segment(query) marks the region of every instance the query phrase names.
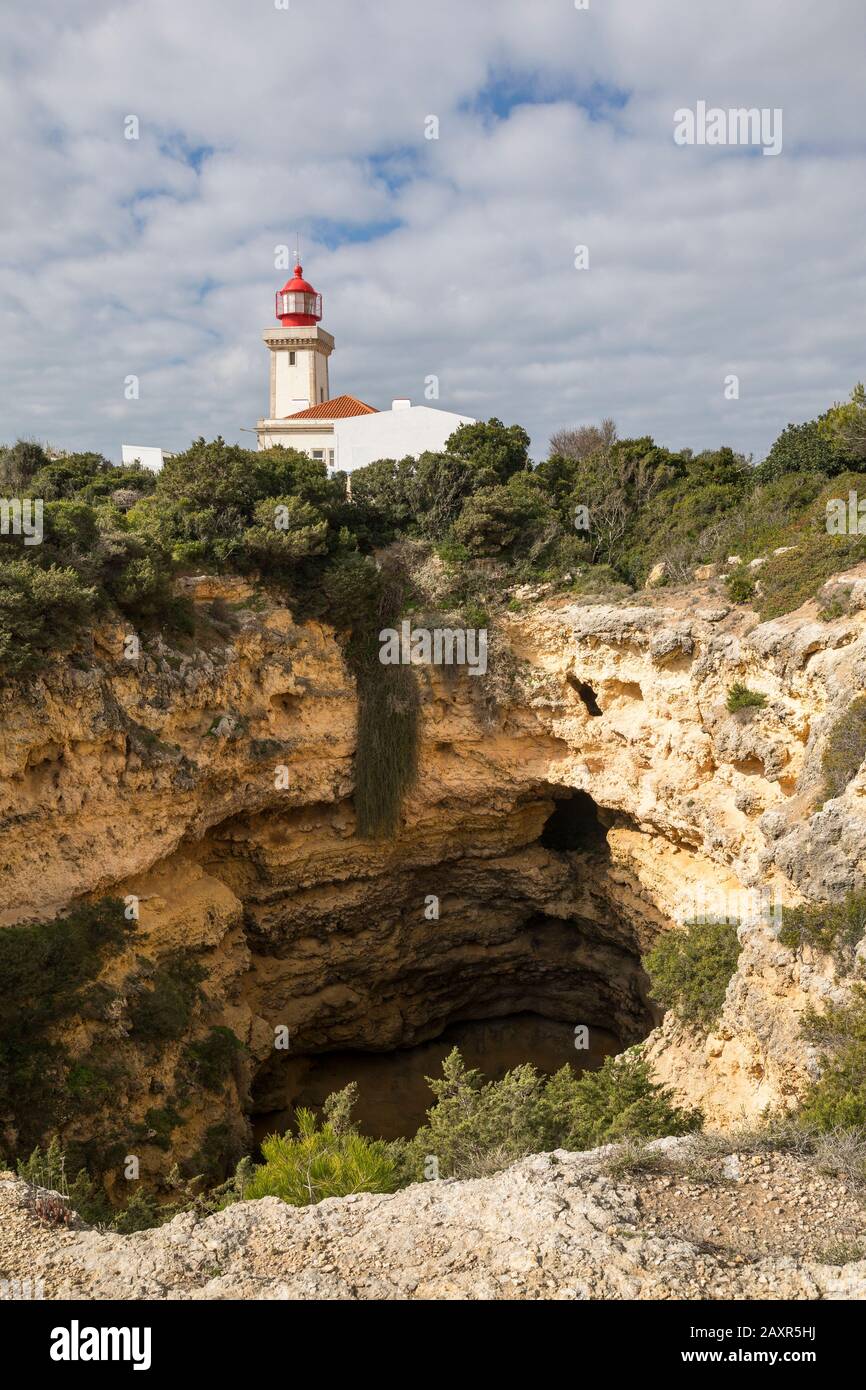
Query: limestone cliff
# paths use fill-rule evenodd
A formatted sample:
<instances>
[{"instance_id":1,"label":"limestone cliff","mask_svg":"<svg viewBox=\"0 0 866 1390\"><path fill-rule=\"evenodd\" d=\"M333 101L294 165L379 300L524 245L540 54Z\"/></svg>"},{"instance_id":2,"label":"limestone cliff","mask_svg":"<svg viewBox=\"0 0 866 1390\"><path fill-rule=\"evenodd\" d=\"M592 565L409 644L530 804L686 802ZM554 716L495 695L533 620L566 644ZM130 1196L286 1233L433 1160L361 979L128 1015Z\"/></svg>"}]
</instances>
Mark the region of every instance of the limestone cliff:
<instances>
[{"instance_id":1,"label":"limestone cliff","mask_svg":"<svg viewBox=\"0 0 866 1390\"><path fill-rule=\"evenodd\" d=\"M354 684L329 628L304 622L239 580L186 581L201 617L198 642L183 651L158 638L127 661L120 628L101 630L89 663L58 662L26 691L8 686L0 698L3 844L0 923L54 916L76 898L110 895L138 899L138 930L128 953L105 968L116 993L107 1015L66 1030L73 1054L98 1035L113 1039L127 1066L110 1110L138 1121L169 1102L179 1049L213 1025L230 1027L249 1051L223 1092L193 1087L178 1110L169 1153L148 1130L142 1165L151 1174L199 1153L208 1133L239 1138L244 1108L276 1108L287 1056L345 1048L387 1049L434 1037L448 1022L532 1011L610 1031L625 1045L644 1036L657 1020L638 955L692 903L731 901L744 888L773 888L787 902L835 896L859 880L866 846L865 775L819 809L820 760L826 729L865 680L866 620L860 612L824 623L811 607L764 625L701 585L612 605L533 599L498 620L487 678L420 669L422 724L419 773L397 836L385 843L357 838L351 799L356 710ZM719 1126L797 1096L815 1065L797 1036L801 1010L836 991L832 961L797 957L778 945L771 922L742 928L743 953L713 1036L699 1037L669 1018L650 1035L655 1071ZM206 973L190 1035L160 1049L138 1045L127 1024L137 959L157 962L178 951L192 952ZM724 699L736 679L767 695L763 709L730 715ZM274 1048L280 1028L290 1040L289 1055Z\"/></svg>"}]
</instances>

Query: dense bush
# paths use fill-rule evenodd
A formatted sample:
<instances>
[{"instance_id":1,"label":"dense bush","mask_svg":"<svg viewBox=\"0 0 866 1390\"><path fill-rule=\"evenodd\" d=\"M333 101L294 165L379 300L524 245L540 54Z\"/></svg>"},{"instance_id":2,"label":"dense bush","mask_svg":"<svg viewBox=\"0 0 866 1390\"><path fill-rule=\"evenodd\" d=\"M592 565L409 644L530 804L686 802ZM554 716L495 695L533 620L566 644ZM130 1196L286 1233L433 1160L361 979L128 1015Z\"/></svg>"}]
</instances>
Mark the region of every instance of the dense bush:
<instances>
[{"instance_id":1,"label":"dense bush","mask_svg":"<svg viewBox=\"0 0 866 1390\"><path fill-rule=\"evenodd\" d=\"M859 770L866 755L866 696L861 695L856 697L841 716L837 719L828 733L826 746L822 759L825 800L839 796Z\"/></svg>"},{"instance_id":2,"label":"dense bush","mask_svg":"<svg viewBox=\"0 0 866 1390\"><path fill-rule=\"evenodd\" d=\"M551 1077L540 1076L530 1064L513 1069L499 1082L486 1082L479 1071L467 1070L456 1048L443 1062L441 1078L426 1078L436 1100L424 1125L399 1155L404 1175L410 1180L422 1179L429 1156L436 1156L440 1176L475 1177L494 1171L529 1153L561 1147L582 1150L629 1137L648 1139L689 1132L701 1125L700 1112L677 1108L667 1090L652 1081L649 1068L638 1047L605 1061L599 1070L578 1076L567 1066Z\"/></svg>"},{"instance_id":3,"label":"dense bush","mask_svg":"<svg viewBox=\"0 0 866 1390\"><path fill-rule=\"evenodd\" d=\"M866 1129L866 986L859 982L853 988L849 1002L843 1005L829 1005L823 1014L808 1013L804 1020L804 1036L821 1049L824 1059L822 1075L806 1096L800 1113L801 1123L824 1133L840 1129Z\"/></svg>"},{"instance_id":4,"label":"dense bush","mask_svg":"<svg viewBox=\"0 0 866 1390\"><path fill-rule=\"evenodd\" d=\"M652 949L642 961L649 978L652 997L684 1022L709 1030L721 1012L729 983L735 973L741 949L736 923L727 921L691 921L679 928L663 932Z\"/></svg>"},{"instance_id":5,"label":"dense bush","mask_svg":"<svg viewBox=\"0 0 866 1390\"><path fill-rule=\"evenodd\" d=\"M820 951L834 953L841 962L850 964L855 948L866 932L866 892L854 890L837 903L807 904L783 909L779 939L782 944L796 950L808 945Z\"/></svg>"},{"instance_id":6,"label":"dense bush","mask_svg":"<svg viewBox=\"0 0 866 1390\"><path fill-rule=\"evenodd\" d=\"M866 387L859 382L852 392L850 400L842 405L836 404L821 418L820 426L823 434L833 447L851 461L850 466L866 465Z\"/></svg>"},{"instance_id":7,"label":"dense bush","mask_svg":"<svg viewBox=\"0 0 866 1390\"><path fill-rule=\"evenodd\" d=\"M734 682L729 689L726 700L726 707L729 713L735 713L740 710L750 708L763 708L766 703L766 695L761 692L754 691L741 682Z\"/></svg>"},{"instance_id":8,"label":"dense bush","mask_svg":"<svg viewBox=\"0 0 866 1390\"><path fill-rule=\"evenodd\" d=\"M584 1149L629 1138L646 1140L693 1132L701 1126L703 1118L699 1109L677 1107L667 1089L654 1082L641 1048L637 1047L604 1061L600 1070L584 1072L575 1082L569 1068L564 1068L552 1078L545 1089L555 1136L562 1134L562 1147Z\"/></svg>"},{"instance_id":9,"label":"dense bush","mask_svg":"<svg viewBox=\"0 0 866 1390\"><path fill-rule=\"evenodd\" d=\"M81 1062L73 1069L64 1048L52 1038L53 1025L72 1016L87 1017L97 978L109 950L123 947L135 925L125 920L123 902L107 899L95 904L78 906L54 921L5 927L0 933L0 978L4 983L0 998L0 1124L15 1131L19 1145L38 1143L45 1132L79 1104L78 1093L68 1085L70 1070L78 1073L76 1085L80 1091L95 1083L101 1071L95 1062L81 1074Z\"/></svg>"},{"instance_id":10,"label":"dense bush","mask_svg":"<svg viewBox=\"0 0 866 1390\"><path fill-rule=\"evenodd\" d=\"M52 653L66 650L80 638L93 611L96 595L93 589L84 585L73 569L53 566L44 570L25 560L0 558L0 679L27 676L39 671Z\"/></svg>"},{"instance_id":11,"label":"dense bush","mask_svg":"<svg viewBox=\"0 0 866 1390\"><path fill-rule=\"evenodd\" d=\"M153 967L131 984L136 991L130 999L129 1012L132 1037L139 1042L165 1042L182 1037L188 1028L196 1005L201 997L200 983L205 977L206 972L189 951L179 950Z\"/></svg>"},{"instance_id":12,"label":"dense bush","mask_svg":"<svg viewBox=\"0 0 866 1390\"><path fill-rule=\"evenodd\" d=\"M348 1121L340 1096L333 1098L337 1102L320 1126L311 1110L299 1109L297 1113L297 1134L271 1135L261 1143L265 1163L254 1168L245 1189L246 1199L275 1196L293 1205L306 1206L330 1197L362 1192L391 1192L398 1186L397 1167L385 1141L368 1139L358 1134Z\"/></svg>"},{"instance_id":13,"label":"dense bush","mask_svg":"<svg viewBox=\"0 0 866 1390\"><path fill-rule=\"evenodd\" d=\"M754 597L756 590L756 582L752 574L746 566L738 566L724 579L728 595L734 603L739 604L747 603Z\"/></svg>"},{"instance_id":14,"label":"dense bush","mask_svg":"<svg viewBox=\"0 0 866 1390\"><path fill-rule=\"evenodd\" d=\"M822 431L818 421L810 421L800 424L789 424L775 441L766 459L755 471L760 482L773 481L789 473L817 472L829 476L842 471L846 465L845 458L833 445Z\"/></svg>"},{"instance_id":15,"label":"dense bush","mask_svg":"<svg viewBox=\"0 0 866 1390\"><path fill-rule=\"evenodd\" d=\"M458 428L440 453L373 463L352 473L352 499L346 498L345 479L295 449L257 451L199 438L156 476L137 466L117 468L95 452L52 457L28 440L0 450L0 482L8 495L44 497L46 534L42 545L24 549L16 536L1 537L0 620L0 656L6 677L35 671L51 652L67 650L99 612L113 607L137 623L189 632L191 613L172 593L176 570L194 566L259 576L282 592L297 615L331 619L346 632L338 606L332 607L348 566L398 539L418 538L461 560L453 565L456 606L491 613L509 582L547 581L584 593L613 595L644 582L653 564L665 560L669 583L686 580L697 563L724 560L733 549L746 559L794 544L795 550L771 557L759 575L761 618L785 613L814 595L833 572L866 556L866 537L826 535L824 508L828 488L842 493L862 479L864 394L858 386L847 405L833 407L818 420L786 427L759 468L730 449L672 452L647 437L619 439L612 421L557 431L549 458L532 467L525 430L495 419ZM752 600L755 580L743 567L727 579L735 602ZM372 584L365 616L369 618L379 599Z\"/></svg>"},{"instance_id":16,"label":"dense bush","mask_svg":"<svg viewBox=\"0 0 866 1390\"><path fill-rule=\"evenodd\" d=\"M533 477L527 474L516 474L507 483L479 489L464 506L453 527L453 538L473 555L487 556L511 549L519 538L524 546L542 524L549 509L542 491Z\"/></svg>"},{"instance_id":17,"label":"dense bush","mask_svg":"<svg viewBox=\"0 0 866 1390\"><path fill-rule=\"evenodd\" d=\"M185 1047L183 1057L192 1081L211 1091L221 1091L227 1080L235 1073L239 1059L244 1050L244 1046L231 1029L224 1026L213 1026L203 1040L190 1043Z\"/></svg>"}]
</instances>

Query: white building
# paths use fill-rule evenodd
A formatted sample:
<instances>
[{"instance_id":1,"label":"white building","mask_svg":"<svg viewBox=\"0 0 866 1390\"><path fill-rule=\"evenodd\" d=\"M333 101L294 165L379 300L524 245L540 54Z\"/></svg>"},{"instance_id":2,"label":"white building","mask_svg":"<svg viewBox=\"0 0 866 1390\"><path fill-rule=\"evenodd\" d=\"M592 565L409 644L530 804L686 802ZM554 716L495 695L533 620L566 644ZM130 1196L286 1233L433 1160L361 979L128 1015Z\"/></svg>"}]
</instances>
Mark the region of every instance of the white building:
<instances>
[{"instance_id":1,"label":"white building","mask_svg":"<svg viewBox=\"0 0 866 1390\"><path fill-rule=\"evenodd\" d=\"M137 462L150 471L158 472L162 469L165 458L174 457L157 446L140 446L121 444L122 464L129 465Z\"/></svg>"},{"instance_id":2,"label":"white building","mask_svg":"<svg viewBox=\"0 0 866 1390\"><path fill-rule=\"evenodd\" d=\"M328 362L335 343L332 335L321 328L322 298L302 276L302 267L297 264L293 276L276 295L276 315L282 327L265 329L263 339L270 352L270 383L269 416L256 423L259 450L279 446L297 448L333 467L347 472L381 458L400 458L443 449L448 438L461 424L474 423L473 418L426 406L414 406L406 399L393 400L390 409L380 411L351 395L330 396Z\"/></svg>"}]
</instances>

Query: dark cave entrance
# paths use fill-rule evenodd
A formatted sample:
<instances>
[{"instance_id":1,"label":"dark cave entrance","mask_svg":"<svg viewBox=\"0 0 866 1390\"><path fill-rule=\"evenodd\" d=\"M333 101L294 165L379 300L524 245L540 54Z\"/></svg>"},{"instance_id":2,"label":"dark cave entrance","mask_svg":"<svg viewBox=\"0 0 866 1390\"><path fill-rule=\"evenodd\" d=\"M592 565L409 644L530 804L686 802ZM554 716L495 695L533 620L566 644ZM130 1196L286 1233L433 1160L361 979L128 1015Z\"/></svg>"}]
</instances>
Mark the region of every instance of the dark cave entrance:
<instances>
[{"instance_id":1,"label":"dark cave entrance","mask_svg":"<svg viewBox=\"0 0 866 1390\"><path fill-rule=\"evenodd\" d=\"M575 690L591 717L599 717L604 713L598 703L596 692L587 682L580 680L572 673L568 673L566 679L569 685Z\"/></svg>"},{"instance_id":2,"label":"dark cave entrance","mask_svg":"<svg viewBox=\"0 0 866 1390\"><path fill-rule=\"evenodd\" d=\"M339 1051L309 1055L285 1064L286 1098L291 1102L281 1109L256 1111L254 1092L253 1133L257 1144L270 1133L283 1132L293 1126L295 1108L304 1107L319 1111L328 1095L354 1081L360 1094L353 1116L363 1134L386 1139L412 1136L424 1123L434 1097L425 1078L441 1076L441 1064L452 1048L458 1047L466 1067L481 1070L486 1080L498 1081L511 1069L530 1061L540 1073L551 1074L568 1064L578 1073L599 1068L605 1057L621 1051L621 1040L604 1028L589 1028L589 1048L576 1051L574 1025L568 1020L549 1018L530 1011L498 1018L466 1020L449 1025L436 1039L385 1052Z\"/></svg>"},{"instance_id":3,"label":"dark cave entrance","mask_svg":"<svg viewBox=\"0 0 866 1390\"><path fill-rule=\"evenodd\" d=\"M606 827L601 820L598 807L589 794L581 790L575 790L557 798L555 808L545 824L540 839L540 844L545 848L559 852L606 849Z\"/></svg>"},{"instance_id":4,"label":"dark cave entrance","mask_svg":"<svg viewBox=\"0 0 866 1390\"><path fill-rule=\"evenodd\" d=\"M412 1137L435 1101L425 1078L440 1076L442 1060L457 1046L466 1065L494 1081L524 1062L546 1075L568 1066L578 1075L646 1037L658 1019L647 993L635 926L612 893L607 833L622 817L597 805L587 792L555 784L544 789L554 804L537 839L526 848L547 850L552 860L528 860L528 872L542 875L555 907L551 914L528 880L524 902L517 898L514 876L500 879L479 860L474 871L491 875L460 908L444 909L442 919L424 931L422 957L407 920L414 911L395 884L386 910L393 910L396 942L411 939L415 950L385 978L376 979L352 1012L317 1022L315 1032L295 1038L291 1052L272 1056L261 1065L252 1085L250 1117L256 1139L292 1128L298 1106L319 1112L328 1095L355 1081L360 1095L353 1115L362 1133L381 1138ZM390 1048L377 1044L367 1021L379 1009L390 1025L395 1013L401 1018L403 1038ZM441 866L413 878L411 894L419 904L426 892L444 891ZM334 983L353 992L360 987L357 971L344 969ZM460 868L448 868L448 888L453 888Z\"/></svg>"}]
</instances>

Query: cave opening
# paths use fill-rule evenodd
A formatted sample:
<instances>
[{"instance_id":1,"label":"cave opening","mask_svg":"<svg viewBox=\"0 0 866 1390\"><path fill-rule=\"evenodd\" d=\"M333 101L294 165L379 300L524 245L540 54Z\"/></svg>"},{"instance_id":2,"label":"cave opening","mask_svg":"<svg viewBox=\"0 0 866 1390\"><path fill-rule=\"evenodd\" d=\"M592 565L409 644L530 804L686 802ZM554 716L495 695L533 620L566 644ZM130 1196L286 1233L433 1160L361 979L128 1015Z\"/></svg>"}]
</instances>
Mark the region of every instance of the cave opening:
<instances>
[{"instance_id":1,"label":"cave opening","mask_svg":"<svg viewBox=\"0 0 866 1390\"><path fill-rule=\"evenodd\" d=\"M541 846L560 852L600 849L606 846L606 828L599 817L599 809L590 795L583 790L575 790L556 798L555 808L544 825L540 839Z\"/></svg>"},{"instance_id":2,"label":"cave opening","mask_svg":"<svg viewBox=\"0 0 866 1390\"><path fill-rule=\"evenodd\" d=\"M541 1074L552 1074L568 1064L577 1073L598 1068L606 1057L621 1051L621 1039L605 1028L590 1028L587 1048L577 1053L574 1027L570 1020L551 1018L529 1011L496 1018L467 1020L450 1024L436 1038L410 1046L379 1052L348 1050L308 1055L287 1066L284 1076L287 1104L274 1110L253 1108L252 1125L256 1144L272 1132L282 1133L294 1125L296 1108L308 1108L320 1113L328 1095L355 1081L359 1094L352 1118L365 1135L387 1139L413 1136L426 1120L426 1113L435 1101L426 1078L441 1076L442 1062L455 1046L467 1068L480 1070L487 1081L500 1081L507 1071L530 1061Z\"/></svg>"},{"instance_id":3,"label":"cave opening","mask_svg":"<svg viewBox=\"0 0 866 1390\"><path fill-rule=\"evenodd\" d=\"M293 1037L290 1053L274 1053L261 1064L252 1083L250 1117L256 1139L291 1128L297 1107L320 1112L328 1095L356 1081L359 1095L353 1118L363 1133L382 1138L412 1137L435 1101L426 1078L440 1076L442 1060L457 1046L466 1065L494 1081L521 1063L531 1063L544 1075L568 1065L577 1075L646 1037L658 1018L648 997L636 927L619 895L620 880L612 875L607 833L618 820L584 791L554 785L546 789L553 803L535 839L523 848L525 859L459 860L449 865L445 882L440 866L384 884L373 923L352 913L337 922L330 913L315 941L307 925L299 964L311 951L332 953L334 967L317 1013L305 1006L308 1022ZM446 891L438 920L421 922L417 904ZM375 969L354 942L357 932L372 950L382 951L383 968Z\"/></svg>"},{"instance_id":4,"label":"cave opening","mask_svg":"<svg viewBox=\"0 0 866 1390\"><path fill-rule=\"evenodd\" d=\"M568 684L575 690L591 717L599 717L604 713L598 703L596 692L590 684L577 678L573 673L568 673L566 677Z\"/></svg>"}]
</instances>

